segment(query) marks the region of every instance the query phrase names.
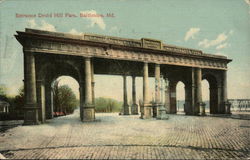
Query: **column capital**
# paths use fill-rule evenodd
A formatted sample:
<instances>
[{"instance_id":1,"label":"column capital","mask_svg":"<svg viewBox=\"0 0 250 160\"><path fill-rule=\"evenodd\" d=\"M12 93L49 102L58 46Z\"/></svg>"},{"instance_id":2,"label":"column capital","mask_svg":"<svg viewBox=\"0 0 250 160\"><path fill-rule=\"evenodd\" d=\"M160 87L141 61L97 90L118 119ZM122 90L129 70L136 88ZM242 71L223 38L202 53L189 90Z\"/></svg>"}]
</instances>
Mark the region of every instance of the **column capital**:
<instances>
[{"instance_id":1,"label":"column capital","mask_svg":"<svg viewBox=\"0 0 250 160\"><path fill-rule=\"evenodd\" d=\"M23 51L24 54L32 54L35 53L31 51L24 48Z\"/></svg>"},{"instance_id":2,"label":"column capital","mask_svg":"<svg viewBox=\"0 0 250 160\"><path fill-rule=\"evenodd\" d=\"M201 69L201 67L192 67L192 69Z\"/></svg>"},{"instance_id":3,"label":"column capital","mask_svg":"<svg viewBox=\"0 0 250 160\"><path fill-rule=\"evenodd\" d=\"M86 61L90 61L92 57L84 57L82 58Z\"/></svg>"},{"instance_id":4,"label":"column capital","mask_svg":"<svg viewBox=\"0 0 250 160\"><path fill-rule=\"evenodd\" d=\"M160 67L160 64L159 63L155 63L156 68L157 67Z\"/></svg>"},{"instance_id":5,"label":"column capital","mask_svg":"<svg viewBox=\"0 0 250 160\"><path fill-rule=\"evenodd\" d=\"M131 76L132 78L136 78L137 76L133 74Z\"/></svg>"}]
</instances>

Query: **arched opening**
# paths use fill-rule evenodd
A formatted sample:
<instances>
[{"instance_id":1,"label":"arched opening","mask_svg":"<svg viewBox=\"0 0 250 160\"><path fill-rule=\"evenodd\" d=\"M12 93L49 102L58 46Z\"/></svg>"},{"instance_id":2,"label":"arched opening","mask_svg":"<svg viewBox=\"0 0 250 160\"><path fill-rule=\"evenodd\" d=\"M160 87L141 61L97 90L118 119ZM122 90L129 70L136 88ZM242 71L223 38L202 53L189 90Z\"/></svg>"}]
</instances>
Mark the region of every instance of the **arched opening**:
<instances>
[{"instance_id":1,"label":"arched opening","mask_svg":"<svg viewBox=\"0 0 250 160\"><path fill-rule=\"evenodd\" d=\"M176 86L176 108L177 114L182 114L186 111L184 111L185 97L185 84L183 82L179 81Z\"/></svg>"},{"instance_id":2,"label":"arched opening","mask_svg":"<svg viewBox=\"0 0 250 160\"><path fill-rule=\"evenodd\" d=\"M37 64L38 71L37 74L37 103L39 108L38 113L39 111L39 120L44 123L46 119L52 119L54 116L54 103L53 88L55 84L55 82L59 80L59 86L68 85L68 90L72 90L76 97L76 99L80 100L80 103L83 104L83 100L84 99L80 98L82 93L83 96L83 88L81 92L79 89L80 83L82 80L81 72L78 69L77 65L72 61L68 60L68 61L61 61L59 56L56 60L53 56L50 56L50 59L48 60L38 56L39 57L35 57L38 58L41 62ZM80 114L76 117L80 118Z\"/></svg>"},{"instance_id":3,"label":"arched opening","mask_svg":"<svg viewBox=\"0 0 250 160\"><path fill-rule=\"evenodd\" d=\"M207 80L202 80L202 101L206 104L205 107L205 111L206 113L210 113L210 95L209 84Z\"/></svg>"},{"instance_id":4,"label":"arched opening","mask_svg":"<svg viewBox=\"0 0 250 160\"><path fill-rule=\"evenodd\" d=\"M76 116L73 116L79 118L79 98L80 100L79 86L78 82L73 78L69 76L59 76L61 77L57 77L51 84L52 90L53 105L51 105L53 113L53 117L63 116L71 114L75 113L73 114Z\"/></svg>"},{"instance_id":5,"label":"arched opening","mask_svg":"<svg viewBox=\"0 0 250 160\"><path fill-rule=\"evenodd\" d=\"M214 114L218 113L219 109L219 88L217 80L215 76L211 74L204 74L202 78L203 80L207 80L207 84L206 85L206 81L202 82L203 83L204 83L203 87L204 89L203 98L203 102L205 99L209 99L209 103L206 105L209 106L209 110L210 114ZM208 87L209 87L209 91L206 91ZM210 97L208 98L206 98L206 97L207 94L207 97Z\"/></svg>"}]
</instances>

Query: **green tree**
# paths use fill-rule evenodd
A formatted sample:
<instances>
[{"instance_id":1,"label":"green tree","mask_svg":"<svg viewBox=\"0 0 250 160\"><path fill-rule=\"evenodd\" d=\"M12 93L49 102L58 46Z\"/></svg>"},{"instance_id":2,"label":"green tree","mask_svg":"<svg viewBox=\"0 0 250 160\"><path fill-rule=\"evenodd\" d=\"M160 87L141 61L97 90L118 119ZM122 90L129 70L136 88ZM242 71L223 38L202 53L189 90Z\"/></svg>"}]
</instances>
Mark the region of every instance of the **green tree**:
<instances>
[{"instance_id":1,"label":"green tree","mask_svg":"<svg viewBox=\"0 0 250 160\"><path fill-rule=\"evenodd\" d=\"M77 99L75 94L73 92L71 88L67 85L65 85L59 86L58 83L55 83L55 86L53 91L54 93L54 112L63 112L67 114L71 114L79 105L79 103Z\"/></svg>"},{"instance_id":2,"label":"green tree","mask_svg":"<svg viewBox=\"0 0 250 160\"><path fill-rule=\"evenodd\" d=\"M99 97L100 98L96 98L95 101L95 108L96 112L119 112L121 110L122 106L122 102L120 102L114 99L109 98Z\"/></svg>"}]
</instances>

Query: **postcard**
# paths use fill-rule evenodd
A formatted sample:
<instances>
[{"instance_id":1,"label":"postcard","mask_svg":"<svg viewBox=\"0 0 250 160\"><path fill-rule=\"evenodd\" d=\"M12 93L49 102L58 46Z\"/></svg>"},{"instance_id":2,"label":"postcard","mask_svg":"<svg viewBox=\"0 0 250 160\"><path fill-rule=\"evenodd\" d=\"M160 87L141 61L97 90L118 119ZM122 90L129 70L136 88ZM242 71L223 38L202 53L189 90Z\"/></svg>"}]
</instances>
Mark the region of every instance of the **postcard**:
<instances>
[{"instance_id":1,"label":"postcard","mask_svg":"<svg viewBox=\"0 0 250 160\"><path fill-rule=\"evenodd\" d=\"M13 0L0 0L0 159L250 159L249 131L250 109L250 52L250 0L134 0Z\"/></svg>"}]
</instances>

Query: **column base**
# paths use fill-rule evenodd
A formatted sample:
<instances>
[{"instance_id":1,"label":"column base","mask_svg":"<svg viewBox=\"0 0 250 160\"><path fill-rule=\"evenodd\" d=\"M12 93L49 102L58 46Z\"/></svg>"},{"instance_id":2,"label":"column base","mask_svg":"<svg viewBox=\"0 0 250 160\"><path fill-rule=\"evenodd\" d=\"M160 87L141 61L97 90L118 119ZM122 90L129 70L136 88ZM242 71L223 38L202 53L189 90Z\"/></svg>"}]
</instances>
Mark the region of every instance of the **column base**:
<instances>
[{"instance_id":1,"label":"column base","mask_svg":"<svg viewBox=\"0 0 250 160\"><path fill-rule=\"evenodd\" d=\"M123 104L123 114L121 115L129 115L129 105L127 104Z\"/></svg>"},{"instance_id":2,"label":"column base","mask_svg":"<svg viewBox=\"0 0 250 160\"><path fill-rule=\"evenodd\" d=\"M162 105L164 104L159 104L157 110L158 108L157 113L158 111L156 119L157 118L159 120L165 120L169 119L169 117L166 113L166 108Z\"/></svg>"},{"instance_id":3,"label":"column base","mask_svg":"<svg viewBox=\"0 0 250 160\"><path fill-rule=\"evenodd\" d=\"M138 105L136 104L132 104L131 109L131 114L134 115L138 115Z\"/></svg>"},{"instance_id":4,"label":"column base","mask_svg":"<svg viewBox=\"0 0 250 160\"><path fill-rule=\"evenodd\" d=\"M203 102L201 102L200 105L200 109L201 113L200 114L201 116L205 116L206 115L205 112L205 108L206 104Z\"/></svg>"},{"instance_id":5,"label":"column base","mask_svg":"<svg viewBox=\"0 0 250 160\"><path fill-rule=\"evenodd\" d=\"M227 101L225 103L224 101L225 110L225 114L229 114L230 116L231 112L231 103Z\"/></svg>"},{"instance_id":6,"label":"column base","mask_svg":"<svg viewBox=\"0 0 250 160\"><path fill-rule=\"evenodd\" d=\"M29 106L34 106L37 104L29 104L25 106L28 106L24 108L24 121L23 125L39 125L40 123L38 119L38 108L36 107L31 107Z\"/></svg>"},{"instance_id":7,"label":"column base","mask_svg":"<svg viewBox=\"0 0 250 160\"><path fill-rule=\"evenodd\" d=\"M226 106L227 102L221 102L221 104L220 105L217 113L220 114L226 114Z\"/></svg>"},{"instance_id":8,"label":"column base","mask_svg":"<svg viewBox=\"0 0 250 160\"><path fill-rule=\"evenodd\" d=\"M196 104L195 102L193 113L193 115L197 115L196 116L200 115L200 112L201 102L197 102Z\"/></svg>"},{"instance_id":9,"label":"column base","mask_svg":"<svg viewBox=\"0 0 250 160\"><path fill-rule=\"evenodd\" d=\"M150 104L144 104L143 107L143 111L141 117L143 119L148 119L152 118L152 105Z\"/></svg>"},{"instance_id":10,"label":"column base","mask_svg":"<svg viewBox=\"0 0 250 160\"><path fill-rule=\"evenodd\" d=\"M83 110L83 114L82 121L85 122L90 122L95 121L95 106L92 104L85 104L83 107L83 108L82 112Z\"/></svg>"},{"instance_id":11,"label":"column base","mask_svg":"<svg viewBox=\"0 0 250 160\"><path fill-rule=\"evenodd\" d=\"M154 103L153 105L152 103L152 109L154 119L156 116L157 118L157 110L158 104Z\"/></svg>"}]
</instances>

